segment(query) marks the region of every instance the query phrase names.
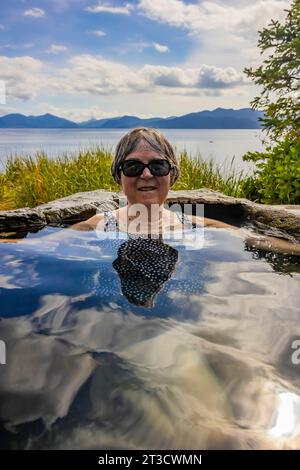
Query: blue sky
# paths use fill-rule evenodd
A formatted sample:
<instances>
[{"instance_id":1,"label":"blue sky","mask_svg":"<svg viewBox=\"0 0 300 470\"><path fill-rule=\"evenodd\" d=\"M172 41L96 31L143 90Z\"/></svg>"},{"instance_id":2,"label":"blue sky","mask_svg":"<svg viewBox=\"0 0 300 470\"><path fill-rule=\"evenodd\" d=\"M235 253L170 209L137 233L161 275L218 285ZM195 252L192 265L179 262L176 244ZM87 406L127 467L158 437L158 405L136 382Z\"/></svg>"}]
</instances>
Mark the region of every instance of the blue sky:
<instances>
[{"instance_id":1,"label":"blue sky","mask_svg":"<svg viewBox=\"0 0 300 470\"><path fill-rule=\"evenodd\" d=\"M136 0L132 1L70 0L1 0L0 23L0 94L5 85L5 98L0 96L0 115L16 112L36 115L48 112L77 121L127 114L142 116L164 116L177 115L219 107L236 108L247 107L257 91L243 73L243 67L260 63L260 56L257 47L257 31L269 23L271 18L284 19L284 10L292 2L284 0L213 0L209 1L193 0Z\"/></svg>"}]
</instances>

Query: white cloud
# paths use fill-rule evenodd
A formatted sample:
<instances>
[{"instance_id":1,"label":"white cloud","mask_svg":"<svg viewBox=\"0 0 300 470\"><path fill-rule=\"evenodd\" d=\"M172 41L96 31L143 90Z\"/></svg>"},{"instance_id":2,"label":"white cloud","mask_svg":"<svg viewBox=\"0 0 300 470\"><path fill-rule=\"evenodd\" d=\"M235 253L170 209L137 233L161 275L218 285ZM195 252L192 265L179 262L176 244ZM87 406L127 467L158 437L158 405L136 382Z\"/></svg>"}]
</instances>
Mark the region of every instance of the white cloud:
<instances>
[{"instance_id":1,"label":"white cloud","mask_svg":"<svg viewBox=\"0 0 300 470\"><path fill-rule=\"evenodd\" d=\"M87 11L91 13L104 13L119 14L130 15L130 10L134 7L129 3L128 3L123 6L114 6L110 4L107 2L99 2L98 5L94 6L87 7L86 10Z\"/></svg>"},{"instance_id":2,"label":"white cloud","mask_svg":"<svg viewBox=\"0 0 300 470\"><path fill-rule=\"evenodd\" d=\"M182 0L138 0L137 10L140 14L160 23L175 27L188 34L193 43L190 47L184 63L180 64L182 68L192 68L204 63L224 68L229 65L240 72L247 66L257 66L262 60L257 46L258 38L258 31L269 24L272 18L281 21L286 17L286 10L290 5L290 0L250 0L217 0L199 1L192 4Z\"/></svg>"},{"instance_id":3,"label":"white cloud","mask_svg":"<svg viewBox=\"0 0 300 470\"><path fill-rule=\"evenodd\" d=\"M148 82L138 73L125 65L115 62L106 60L102 58L89 55L83 55L79 56L75 56L68 61L68 68L61 70L61 75L66 76L62 81L68 89L72 89L76 92L85 92L94 95L122 94L134 91L139 92L143 91L148 88Z\"/></svg>"},{"instance_id":4,"label":"white cloud","mask_svg":"<svg viewBox=\"0 0 300 470\"><path fill-rule=\"evenodd\" d=\"M143 53L146 48L152 48L156 50L157 52L162 53L169 51L169 50L168 46L162 45L156 42L148 42L140 40L137 40L133 42L129 42L124 45L120 47L118 47L117 53L120 55L133 54L135 51L139 53Z\"/></svg>"},{"instance_id":5,"label":"white cloud","mask_svg":"<svg viewBox=\"0 0 300 470\"><path fill-rule=\"evenodd\" d=\"M98 37L102 37L106 35L106 33L104 31L100 30L95 30L90 32L92 33L90 34L96 35Z\"/></svg>"},{"instance_id":6,"label":"white cloud","mask_svg":"<svg viewBox=\"0 0 300 470\"><path fill-rule=\"evenodd\" d=\"M213 30L217 32L219 28L223 31L225 30L233 32L239 35L246 35L253 31L255 32L264 26L274 17L283 18L286 14L283 10L290 5L290 0L254 0L250 3L246 4L228 5L228 2L203 1L198 4L187 4L181 0L140 0L137 7L141 14L153 20L173 26L179 27L188 30L192 33L201 33L202 31Z\"/></svg>"},{"instance_id":7,"label":"white cloud","mask_svg":"<svg viewBox=\"0 0 300 470\"><path fill-rule=\"evenodd\" d=\"M50 54L56 54L68 50L68 48L66 46L62 45L58 45L52 44L45 52L49 53Z\"/></svg>"},{"instance_id":8,"label":"white cloud","mask_svg":"<svg viewBox=\"0 0 300 470\"><path fill-rule=\"evenodd\" d=\"M39 8L31 8L33 9L29 9L25 11L24 11L23 15L26 16L37 18L45 16L45 11L43 9Z\"/></svg>"},{"instance_id":9,"label":"white cloud","mask_svg":"<svg viewBox=\"0 0 300 470\"><path fill-rule=\"evenodd\" d=\"M195 68L187 68L146 65L134 70L125 65L89 55L74 56L69 62L69 67L60 73L62 79L60 87L65 86L67 91L84 92L93 95L101 95L137 93L156 93L198 95L202 93L220 94L224 90L244 86L247 82L244 76L231 67L221 68L205 65Z\"/></svg>"},{"instance_id":10,"label":"white cloud","mask_svg":"<svg viewBox=\"0 0 300 470\"><path fill-rule=\"evenodd\" d=\"M194 96L223 94L226 90L241 89L247 83L244 76L231 67L222 68L203 64L196 68L187 68L147 65L134 69L120 63L106 60L101 57L89 55L79 55L69 59L65 67L56 67L54 72L52 66L30 57L20 57L16 58L0 57L0 68L4 71L1 78L6 81L8 95L17 99L27 100L44 93L54 96L63 94L77 96L81 93L91 96L110 96L146 93L165 94Z\"/></svg>"},{"instance_id":11,"label":"white cloud","mask_svg":"<svg viewBox=\"0 0 300 470\"><path fill-rule=\"evenodd\" d=\"M140 0L137 6L141 13L145 16L153 20L172 25L180 27L187 27L194 23L195 16L199 16L199 6L197 5L186 4L180 0L165 0L162 2L159 0Z\"/></svg>"},{"instance_id":12,"label":"white cloud","mask_svg":"<svg viewBox=\"0 0 300 470\"><path fill-rule=\"evenodd\" d=\"M146 65L136 70L131 69L125 65L88 55L74 56L69 62L69 67L62 72L67 77L70 75L73 79L61 80L68 89L72 89L77 92L80 91L89 93L94 95L101 94L143 93L152 92L159 88L163 88L165 93L177 93L198 94L202 90L219 90L241 86L246 83L244 76L235 71L231 66L223 69L212 66L203 65L197 68L184 69L179 67L173 67Z\"/></svg>"},{"instance_id":13,"label":"white cloud","mask_svg":"<svg viewBox=\"0 0 300 470\"><path fill-rule=\"evenodd\" d=\"M218 67L203 65L198 68L185 69L177 67L172 67L145 65L141 71L142 75L147 78L152 85L161 87L182 89L182 91L186 90L189 94L192 93L198 94L200 89L207 90L234 88L234 87L244 85L246 81L243 75L235 71L231 66L223 69Z\"/></svg>"},{"instance_id":14,"label":"white cloud","mask_svg":"<svg viewBox=\"0 0 300 470\"><path fill-rule=\"evenodd\" d=\"M45 78L43 75L44 64L40 61L28 56L18 57L11 58L11 57L0 56L1 79L5 81L6 87L7 104L10 105L11 99L24 100L28 100L37 96L41 88L45 83Z\"/></svg>"},{"instance_id":15,"label":"white cloud","mask_svg":"<svg viewBox=\"0 0 300 470\"><path fill-rule=\"evenodd\" d=\"M232 88L238 85L246 84L248 81L243 74L239 73L232 67L221 68L212 66L203 65L199 70L197 84L198 87L210 89L219 89Z\"/></svg>"},{"instance_id":16,"label":"white cloud","mask_svg":"<svg viewBox=\"0 0 300 470\"><path fill-rule=\"evenodd\" d=\"M155 42L154 44L153 42L153 46L155 50L161 53L164 53L169 51L169 47L165 45L160 44Z\"/></svg>"}]
</instances>

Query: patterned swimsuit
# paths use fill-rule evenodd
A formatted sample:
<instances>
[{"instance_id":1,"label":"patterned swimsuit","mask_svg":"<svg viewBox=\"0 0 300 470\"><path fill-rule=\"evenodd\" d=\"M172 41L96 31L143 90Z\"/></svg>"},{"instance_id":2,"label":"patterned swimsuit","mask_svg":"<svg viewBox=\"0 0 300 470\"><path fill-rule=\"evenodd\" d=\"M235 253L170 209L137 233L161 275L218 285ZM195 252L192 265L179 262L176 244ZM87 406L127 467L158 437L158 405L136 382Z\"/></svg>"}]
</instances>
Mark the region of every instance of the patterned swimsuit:
<instances>
[{"instance_id":1,"label":"patterned swimsuit","mask_svg":"<svg viewBox=\"0 0 300 470\"><path fill-rule=\"evenodd\" d=\"M119 231L119 228L118 223L116 218L111 211L105 211L104 214L104 231L106 232L115 231ZM184 225L185 225L187 229L191 229L196 227L196 224L192 222L190 218L185 214L183 212L179 213L180 212L175 212L178 217L179 221Z\"/></svg>"}]
</instances>

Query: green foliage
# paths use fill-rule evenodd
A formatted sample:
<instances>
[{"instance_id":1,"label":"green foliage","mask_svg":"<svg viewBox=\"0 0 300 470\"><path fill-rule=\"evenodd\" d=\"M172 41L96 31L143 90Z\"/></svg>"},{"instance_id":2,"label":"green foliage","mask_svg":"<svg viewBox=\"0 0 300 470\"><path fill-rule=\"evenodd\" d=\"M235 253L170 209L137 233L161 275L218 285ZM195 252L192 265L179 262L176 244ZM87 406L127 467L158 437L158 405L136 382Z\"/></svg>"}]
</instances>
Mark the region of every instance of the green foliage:
<instances>
[{"instance_id":1,"label":"green foliage","mask_svg":"<svg viewBox=\"0 0 300 470\"><path fill-rule=\"evenodd\" d=\"M120 189L110 174L110 168L112 160L112 154L102 148L95 148L90 150L82 151L71 157L63 156L56 159L49 159L45 153L38 153L34 156L10 158L7 163L5 173L0 173L0 210L4 210L25 207L33 207L46 202L73 194L77 192L104 189L110 191L119 191ZM207 162L200 157L193 158L183 151L179 157L181 172L181 176L172 189L197 189L204 187L220 191L226 194L236 196L240 190L241 174L236 174L231 165L227 170L220 168L212 161Z\"/></svg>"},{"instance_id":2,"label":"green foliage","mask_svg":"<svg viewBox=\"0 0 300 470\"><path fill-rule=\"evenodd\" d=\"M258 109L264 111L265 117L261 119L263 127L267 132L271 140L276 143L282 138L288 137L292 140L299 136L300 120L300 101L299 97L300 91L300 0L293 0L290 9L286 10L287 14L284 25L277 21L272 20L268 27L259 32L259 40L258 45L262 54L268 50L269 55L257 69L247 68L244 71L248 77L252 78L255 84L262 87L261 95L254 98L251 104L254 109Z\"/></svg>"},{"instance_id":3,"label":"green foliage","mask_svg":"<svg viewBox=\"0 0 300 470\"><path fill-rule=\"evenodd\" d=\"M264 111L264 118L261 119L263 128L269 138L269 143L266 152L249 152L242 158L256 162L257 169L254 176L247 178L241 185L241 191L246 193L246 197L266 203L300 204L300 79L300 0L293 0L290 9L286 10L287 14L284 24L273 20L268 27L259 32L259 40L258 45L262 54L268 50L269 55L257 69L249 68L244 69L247 76L253 79L254 83L262 87L261 95L252 100L252 108Z\"/></svg>"},{"instance_id":4,"label":"green foliage","mask_svg":"<svg viewBox=\"0 0 300 470\"><path fill-rule=\"evenodd\" d=\"M253 160L257 161L257 169L254 175L248 178L241 183L241 191L250 199L265 203L282 204L300 204L300 138L292 142L287 138L282 142L273 148L268 148L268 153L250 152L245 156L245 160Z\"/></svg>"},{"instance_id":5,"label":"green foliage","mask_svg":"<svg viewBox=\"0 0 300 470\"><path fill-rule=\"evenodd\" d=\"M111 157L111 153L98 146L92 149L84 151L80 151L73 157L63 156L56 159L51 159L44 153L37 153L34 157L30 156L24 157L12 157L7 161L5 173L0 175L1 184L2 189L0 193L0 209L10 209L24 207L33 207L46 202L82 191L91 191L99 188L114 191L118 188L110 174Z\"/></svg>"},{"instance_id":6,"label":"green foliage","mask_svg":"<svg viewBox=\"0 0 300 470\"><path fill-rule=\"evenodd\" d=\"M233 168L233 160L228 168L218 167L212 159L207 161L203 159L200 155L193 157L185 152L180 153L179 161L181 176L175 184L172 189L177 190L189 190L203 188L209 188L223 193L228 195L237 196L239 189L239 185L242 179L242 173L235 172Z\"/></svg>"}]
</instances>

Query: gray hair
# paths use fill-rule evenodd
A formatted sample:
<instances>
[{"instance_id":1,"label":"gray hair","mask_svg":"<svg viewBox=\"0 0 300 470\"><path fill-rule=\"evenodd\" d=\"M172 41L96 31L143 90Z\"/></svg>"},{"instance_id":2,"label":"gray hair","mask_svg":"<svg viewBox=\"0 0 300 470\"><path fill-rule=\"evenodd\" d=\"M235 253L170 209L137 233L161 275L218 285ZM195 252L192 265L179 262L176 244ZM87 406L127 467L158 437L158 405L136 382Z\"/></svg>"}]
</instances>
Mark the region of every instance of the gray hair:
<instances>
[{"instance_id":1,"label":"gray hair","mask_svg":"<svg viewBox=\"0 0 300 470\"><path fill-rule=\"evenodd\" d=\"M132 130L125 134L118 143L115 152L115 157L111 166L111 174L117 183L121 185L121 175L120 166L129 154L139 148L149 148L156 151L167 159L171 165L171 184L172 186L180 175L179 164L175 155L175 152L172 146L163 134L156 130L151 128L140 127Z\"/></svg>"}]
</instances>

